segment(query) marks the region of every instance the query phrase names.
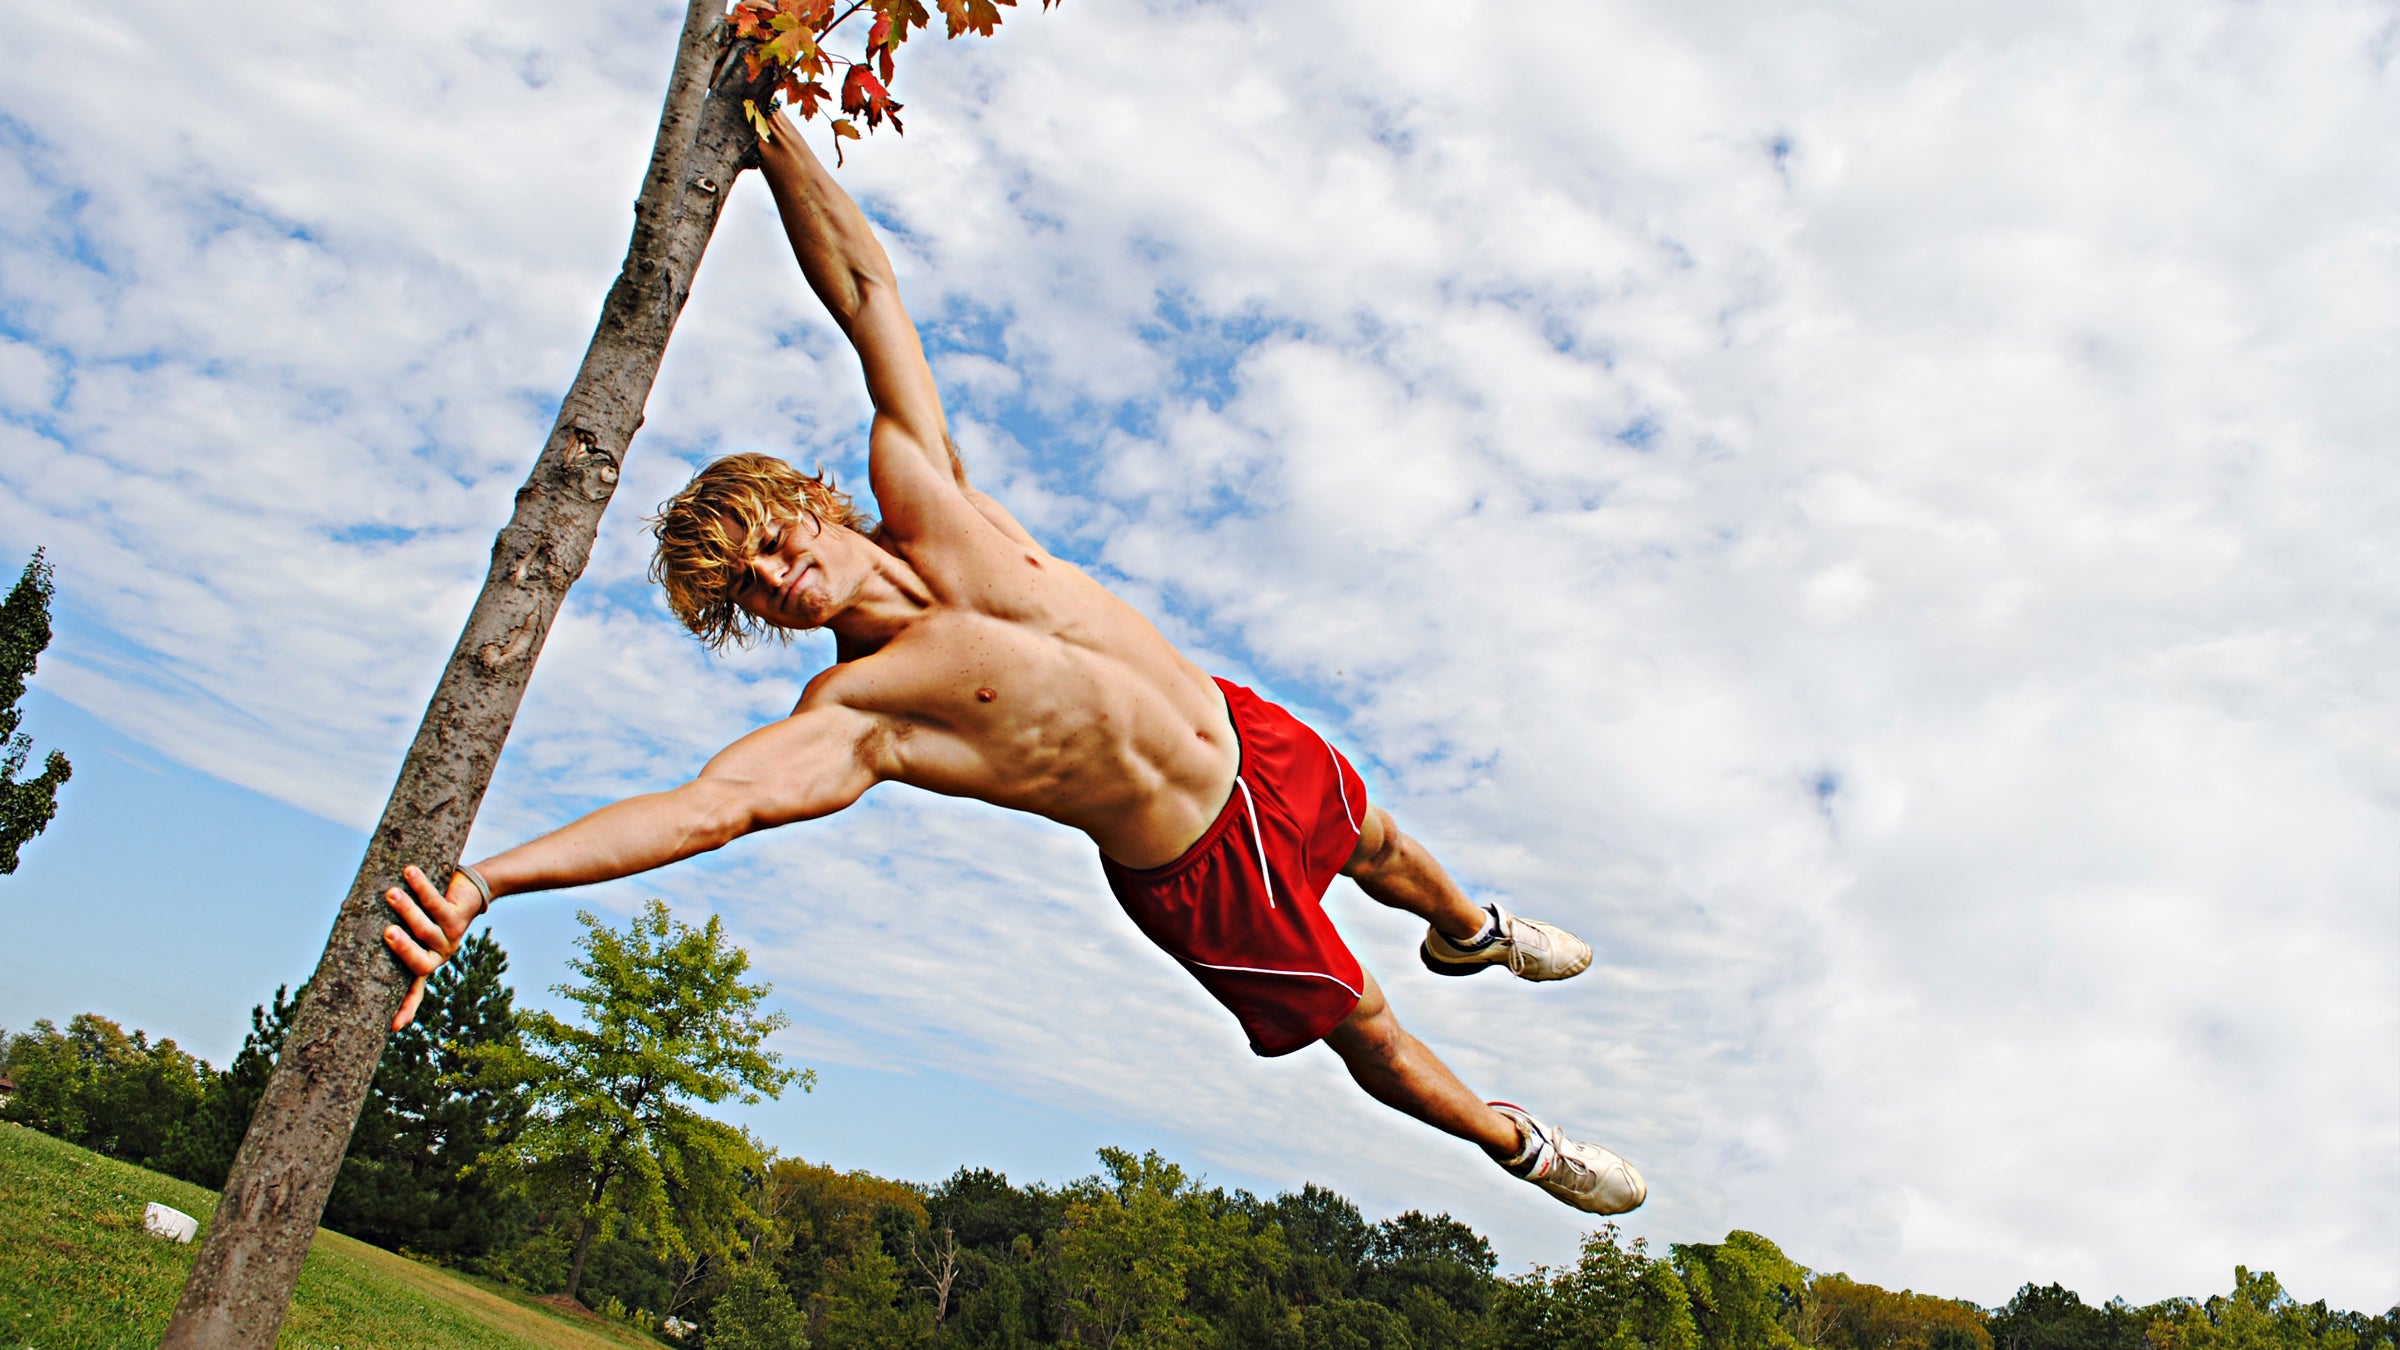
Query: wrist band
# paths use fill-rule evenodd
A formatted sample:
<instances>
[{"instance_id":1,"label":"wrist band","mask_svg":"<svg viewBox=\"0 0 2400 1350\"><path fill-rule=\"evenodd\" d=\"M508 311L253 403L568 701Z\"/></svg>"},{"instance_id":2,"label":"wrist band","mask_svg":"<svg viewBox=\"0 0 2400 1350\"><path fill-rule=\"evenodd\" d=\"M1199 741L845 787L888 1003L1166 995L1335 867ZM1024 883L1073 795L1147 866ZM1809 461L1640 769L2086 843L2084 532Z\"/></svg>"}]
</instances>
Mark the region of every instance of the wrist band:
<instances>
[{"instance_id":1,"label":"wrist band","mask_svg":"<svg viewBox=\"0 0 2400 1350\"><path fill-rule=\"evenodd\" d=\"M476 869L462 862L456 865L454 869L457 874L466 877L477 890L481 899L482 907L477 914L487 913L491 907L494 897L492 888Z\"/></svg>"}]
</instances>

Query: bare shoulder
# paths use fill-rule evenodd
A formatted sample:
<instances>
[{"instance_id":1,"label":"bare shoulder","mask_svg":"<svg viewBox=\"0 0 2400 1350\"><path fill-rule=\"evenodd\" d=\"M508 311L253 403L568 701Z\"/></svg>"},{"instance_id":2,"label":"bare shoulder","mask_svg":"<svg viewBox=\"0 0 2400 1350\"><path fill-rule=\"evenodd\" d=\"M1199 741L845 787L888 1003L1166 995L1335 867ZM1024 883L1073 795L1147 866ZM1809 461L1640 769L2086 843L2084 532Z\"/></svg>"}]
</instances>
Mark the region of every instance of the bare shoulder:
<instances>
[{"instance_id":1,"label":"bare shoulder","mask_svg":"<svg viewBox=\"0 0 2400 1350\"><path fill-rule=\"evenodd\" d=\"M1081 573L1046 550L993 500L979 492L967 492L958 499L967 508L944 528L910 537L889 536L888 544L917 570L945 606L1020 620L1045 610L1058 582Z\"/></svg>"},{"instance_id":2,"label":"bare shoulder","mask_svg":"<svg viewBox=\"0 0 2400 1350\"><path fill-rule=\"evenodd\" d=\"M1013 542L1023 547L1047 554L1045 550L1011 513L995 499L982 491L966 487L964 494L969 502L983 518Z\"/></svg>"},{"instance_id":3,"label":"bare shoulder","mask_svg":"<svg viewBox=\"0 0 2400 1350\"><path fill-rule=\"evenodd\" d=\"M920 620L900 635L872 651L850 655L811 678L794 710L795 716L820 708L842 708L884 719L908 716L923 701L926 691L939 683L942 668L955 662L955 623L948 611Z\"/></svg>"},{"instance_id":4,"label":"bare shoulder","mask_svg":"<svg viewBox=\"0 0 2400 1350\"><path fill-rule=\"evenodd\" d=\"M881 653L845 654L809 679L791 715L797 717L815 711L860 710L864 697L872 688L876 672L874 667Z\"/></svg>"},{"instance_id":5,"label":"bare shoulder","mask_svg":"<svg viewBox=\"0 0 2400 1350\"><path fill-rule=\"evenodd\" d=\"M849 748L849 758L879 777L887 777L898 727L887 696L879 697L878 684L889 677L881 652L851 660L838 661L811 678L789 716L759 733L774 741L802 742L821 750L838 743Z\"/></svg>"}]
</instances>

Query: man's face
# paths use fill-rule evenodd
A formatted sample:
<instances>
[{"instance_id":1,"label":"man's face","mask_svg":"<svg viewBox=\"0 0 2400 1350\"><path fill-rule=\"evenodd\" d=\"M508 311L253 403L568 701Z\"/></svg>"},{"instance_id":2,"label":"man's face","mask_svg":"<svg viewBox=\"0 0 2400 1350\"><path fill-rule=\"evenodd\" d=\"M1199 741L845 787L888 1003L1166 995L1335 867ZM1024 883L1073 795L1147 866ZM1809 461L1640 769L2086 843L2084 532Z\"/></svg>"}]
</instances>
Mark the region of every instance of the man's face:
<instances>
[{"instance_id":1,"label":"man's face","mask_svg":"<svg viewBox=\"0 0 2400 1350\"><path fill-rule=\"evenodd\" d=\"M820 628L844 607L859 583L847 546L856 536L842 527L825 525L810 517L780 520L767 529L733 593L734 602L747 613L767 623L790 629Z\"/></svg>"}]
</instances>

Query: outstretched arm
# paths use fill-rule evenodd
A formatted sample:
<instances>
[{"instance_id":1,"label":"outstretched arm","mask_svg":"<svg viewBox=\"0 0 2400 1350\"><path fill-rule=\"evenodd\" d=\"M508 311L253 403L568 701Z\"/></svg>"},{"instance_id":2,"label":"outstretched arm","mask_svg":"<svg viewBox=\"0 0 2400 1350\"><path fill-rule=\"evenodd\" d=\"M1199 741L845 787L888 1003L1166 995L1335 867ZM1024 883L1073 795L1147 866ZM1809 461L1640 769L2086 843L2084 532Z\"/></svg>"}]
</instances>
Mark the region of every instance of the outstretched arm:
<instances>
[{"instance_id":1,"label":"outstretched arm","mask_svg":"<svg viewBox=\"0 0 2400 1350\"><path fill-rule=\"evenodd\" d=\"M558 830L474 865L497 896L616 880L712 850L752 832L840 811L880 779L878 719L837 704L819 704L739 740L711 760L693 781L667 791L636 796L599 809ZM385 943L414 979L393 1024L395 1031L413 1018L428 977L457 950L469 925L483 908L480 894L462 874L441 890L413 866L406 871L407 888L387 891L387 901L402 921L385 929Z\"/></svg>"},{"instance_id":2,"label":"outstretched arm","mask_svg":"<svg viewBox=\"0 0 2400 1350\"><path fill-rule=\"evenodd\" d=\"M965 489L964 471L950 447L938 392L915 327L903 305L891 263L860 209L826 170L786 115L777 113L761 149L762 169L804 277L860 355L875 416L870 442L870 480L885 522L910 535L939 515Z\"/></svg>"}]
</instances>

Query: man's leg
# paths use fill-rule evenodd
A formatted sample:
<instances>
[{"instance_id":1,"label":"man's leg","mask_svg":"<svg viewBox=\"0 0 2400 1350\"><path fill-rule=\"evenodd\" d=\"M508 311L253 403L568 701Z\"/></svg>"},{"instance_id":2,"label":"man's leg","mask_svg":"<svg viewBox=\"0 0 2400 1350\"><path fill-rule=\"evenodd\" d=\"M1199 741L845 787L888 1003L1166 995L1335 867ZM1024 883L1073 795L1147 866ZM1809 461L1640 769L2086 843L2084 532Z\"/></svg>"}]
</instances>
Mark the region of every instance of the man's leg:
<instances>
[{"instance_id":1,"label":"man's leg","mask_svg":"<svg viewBox=\"0 0 2400 1350\"><path fill-rule=\"evenodd\" d=\"M1415 915L1446 936L1461 941L1474 938L1490 920L1489 912L1469 898L1424 846L1402 832L1383 808L1369 804L1354 854L1342 869L1367 895L1383 904Z\"/></svg>"},{"instance_id":2,"label":"man's leg","mask_svg":"<svg viewBox=\"0 0 2400 1350\"><path fill-rule=\"evenodd\" d=\"M1587 943L1555 926L1479 906L1465 894L1424 846L1401 832L1386 810L1369 804L1355 851L1342 870L1372 899L1424 919L1431 930L1420 953L1427 968L1445 975L1471 974L1489 965L1505 965L1520 978L1557 981L1578 974L1589 966L1593 954Z\"/></svg>"},{"instance_id":3,"label":"man's leg","mask_svg":"<svg viewBox=\"0 0 2400 1350\"><path fill-rule=\"evenodd\" d=\"M1570 1140L1515 1107L1506 1113L1473 1094L1421 1041L1401 1027L1371 973L1366 975L1362 1000L1349 1016L1324 1038L1362 1088L1380 1102L1447 1133L1476 1144L1510 1171L1578 1209L1601 1214L1623 1213L1639 1206L1646 1197L1646 1185L1630 1165L1609 1150Z\"/></svg>"},{"instance_id":4,"label":"man's leg","mask_svg":"<svg viewBox=\"0 0 2400 1350\"><path fill-rule=\"evenodd\" d=\"M1504 1162L1519 1151L1523 1142L1518 1127L1464 1085L1420 1040L1401 1027L1371 973L1366 976L1363 998L1348 1018L1325 1036L1325 1043L1342 1059L1352 1076L1371 1097L1444 1132L1475 1143Z\"/></svg>"}]
</instances>

